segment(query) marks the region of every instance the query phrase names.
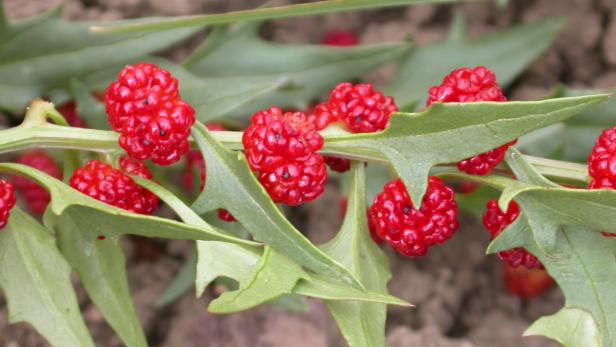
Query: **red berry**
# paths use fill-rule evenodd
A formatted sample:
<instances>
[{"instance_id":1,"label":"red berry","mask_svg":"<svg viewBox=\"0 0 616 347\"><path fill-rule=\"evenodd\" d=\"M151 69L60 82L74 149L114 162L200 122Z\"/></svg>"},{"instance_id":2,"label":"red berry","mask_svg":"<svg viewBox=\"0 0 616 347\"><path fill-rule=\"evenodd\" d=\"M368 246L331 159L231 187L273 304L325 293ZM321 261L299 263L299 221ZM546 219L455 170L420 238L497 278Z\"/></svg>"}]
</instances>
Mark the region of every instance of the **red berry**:
<instances>
[{"instance_id":1,"label":"red berry","mask_svg":"<svg viewBox=\"0 0 616 347\"><path fill-rule=\"evenodd\" d=\"M485 67L480 66L473 69L467 68L460 68L453 71L443 79L442 83L429 89L428 93L427 106L435 102L458 102L462 103L467 102L493 101L497 102L506 101L506 98L497 82L494 73Z\"/></svg>"},{"instance_id":2,"label":"red berry","mask_svg":"<svg viewBox=\"0 0 616 347\"><path fill-rule=\"evenodd\" d=\"M515 201L511 201L506 212L503 212L498 206L497 200L489 200L486 206L486 210L483 216L483 225L490 234L492 239L496 238L506 227L513 223L520 213L519 207ZM504 251L498 253L499 258L514 267L524 266L529 269L543 269L543 266L538 259L523 248L515 248L510 250Z\"/></svg>"},{"instance_id":3,"label":"red berry","mask_svg":"<svg viewBox=\"0 0 616 347\"><path fill-rule=\"evenodd\" d=\"M415 208L402 181L398 179L386 184L383 191L375 197L374 202L370 209L370 213L374 222L378 237L385 240L401 255L413 257L426 255L429 246L443 243L454 235L459 226L457 220L458 211L453 190L445 185L439 178L430 176L426 193L419 209Z\"/></svg>"},{"instance_id":4,"label":"red berry","mask_svg":"<svg viewBox=\"0 0 616 347\"><path fill-rule=\"evenodd\" d=\"M463 194L468 194L472 193L477 189L479 188L479 185L476 183L468 181L462 181L455 187L455 191L460 193Z\"/></svg>"},{"instance_id":5,"label":"red berry","mask_svg":"<svg viewBox=\"0 0 616 347\"><path fill-rule=\"evenodd\" d=\"M71 187L97 200L135 213L144 214L152 214L156 209L158 202L158 197L137 184L128 176L121 171L115 169L108 164L95 160L88 162L85 166L76 170L73 174L69 182Z\"/></svg>"},{"instance_id":6,"label":"red berry","mask_svg":"<svg viewBox=\"0 0 616 347\"><path fill-rule=\"evenodd\" d=\"M503 279L506 287L509 292L523 299L531 299L539 296L546 292L554 283L553 279L549 275L544 269L528 269L524 267L514 267L504 262L503 267Z\"/></svg>"},{"instance_id":7,"label":"red berry","mask_svg":"<svg viewBox=\"0 0 616 347\"><path fill-rule=\"evenodd\" d=\"M111 83L105 96L105 102L109 122L114 130L121 133L119 141L120 146L127 152L130 157L140 160L150 159L155 163L161 165L169 165L179 160L189 149L188 139L191 127L195 121L193 108L179 98L177 80L167 71L151 64L140 63L134 66L128 66L121 71L116 82Z\"/></svg>"},{"instance_id":8,"label":"red berry","mask_svg":"<svg viewBox=\"0 0 616 347\"><path fill-rule=\"evenodd\" d=\"M120 158L120 166L123 171L128 174L138 176L142 178L148 179L152 179L152 174L144 162L131 158L124 156Z\"/></svg>"},{"instance_id":9,"label":"red berry","mask_svg":"<svg viewBox=\"0 0 616 347\"><path fill-rule=\"evenodd\" d=\"M40 186L35 182L20 176L14 176L13 181L16 189L23 198L30 211L34 214L40 215L44 213L50 201L51 197L47 190ZM24 154L17 158L16 162L20 164L26 165L41 171L57 179L61 179L61 174L60 170L54 161L49 155L42 151L34 151Z\"/></svg>"},{"instance_id":10,"label":"red berry","mask_svg":"<svg viewBox=\"0 0 616 347\"><path fill-rule=\"evenodd\" d=\"M589 189L609 189L613 190L616 189L614 183L616 183L616 180L613 180L612 177L604 177L597 179L593 179L589 185ZM616 237L616 233L602 232L602 235L606 237ZM589 169L590 171L591 164L589 159ZM594 148L593 151L594 153ZM592 159L592 154L591 157Z\"/></svg>"},{"instance_id":11,"label":"red berry","mask_svg":"<svg viewBox=\"0 0 616 347\"><path fill-rule=\"evenodd\" d=\"M309 202L314 200L323 193L325 183L327 179L326 169L323 158L317 154L309 154L308 156L295 159L290 158L280 163L271 170L263 170L258 172L258 178L261 183L269 194L273 201L292 206L297 206L305 202Z\"/></svg>"},{"instance_id":12,"label":"red berry","mask_svg":"<svg viewBox=\"0 0 616 347\"><path fill-rule=\"evenodd\" d=\"M517 140L514 140L499 147L486 152L461 161L456 165L459 170L472 175L486 175L490 173L494 167L496 167L503 159L509 147L516 144Z\"/></svg>"},{"instance_id":13,"label":"red berry","mask_svg":"<svg viewBox=\"0 0 616 347\"><path fill-rule=\"evenodd\" d=\"M308 121L314 124L317 130L322 130L326 128L330 124L337 120L335 115L331 112L328 103L320 103L314 108L307 111L308 117Z\"/></svg>"},{"instance_id":14,"label":"red berry","mask_svg":"<svg viewBox=\"0 0 616 347\"><path fill-rule=\"evenodd\" d=\"M467 68L462 68L455 70L445 77L440 85L430 88L428 92L427 107L436 102L441 102L445 103L456 102L464 103L485 101L502 102L507 100L496 80L496 76L491 71L484 67L480 66L473 69ZM486 175L503 160L505 153L510 146L515 144L517 140L514 140L497 148L470 158L464 160L458 163L458 169L469 174Z\"/></svg>"},{"instance_id":15,"label":"red berry","mask_svg":"<svg viewBox=\"0 0 616 347\"><path fill-rule=\"evenodd\" d=\"M70 126L75 127L82 128L86 128L88 127L84 120L81 118L77 112L75 102L71 101L62 105L57 108L58 112L62 114Z\"/></svg>"},{"instance_id":16,"label":"red berry","mask_svg":"<svg viewBox=\"0 0 616 347\"><path fill-rule=\"evenodd\" d=\"M279 202L294 206L316 199L323 191L327 176L323 158L315 152L323 147L323 139L317 131L313 123L309 122L306 115L300 112L284 112L278 108L271 108L264 111L257 112L251 119L251 125L244 131L242 140L247 160L252 170L256 172L259 180L275 202Z\"/></svg>"},{"instance_id":17,"label":"red berry","mask_svg":"<svg viewBox=\"0 0 616 347\"><path fill-rule=\"evenodd\" d=\"M352 33L348 31L342 30L329 30L325 35L325 37L321 44L332 46L338 46L342 47L347 46L354 46L359 43L359 39Z\"/></svg>"},{"instance_id":18,"label":"red berry","mask_svg":"<svg viewBox=\"0 0 616 347\"><path fill-rule=\"evenodd\" d=\"M284 112L279 108L271 108L264 111L260 111L254 114L251 119L251 125L244 131L242 140L248 162L254 171L266 171L270 172L280 165L290 160L304 160L323 147L323 139L313 124L308 121L306 114L299 112Z\"/></svg>"},{"instance_id":19,"label":"red berry","mask_svg":"<svg viewBox=\"0 0 616 347\"><path fill-rule=\"evenodd\" d=\"M327 156L325 156L324 159L325 163L328 165L331 170L341 173L343 173L349 170L350 170L351 164L350 160L342 158L333 157Z\"/></svg>"},{"instance_id":20,"label":"red berry","mask_svg":"<svg viewBox=\"0 0 616 347\"><path fill-rule=\"evenodd\" d=\"M217 212L218 218L223 221L230 222L235 222L236 220L230 212L224 209L218 209Z\"/></svg>"},{"instance_id":21,"label":"red berry","mask_svg":"<svg viewBox=\"0 0 616 347\"><path fill-rule=\"evenodd\" d=\"M10 211L14 206L16 202L16 198L14 193L14 189L12 185L6 181L0 179L0 230L5 227L9 219Z\"/></svg>"},{"instance_id":22,"label":"red berry","mask_svg":"<svg viewBox=\"0 0 616 347\"><path fill-rule=\"evenodd\" d=\"M605 129L597 139L588 160L588 168L589 174L593 179L593 183L591 183L591 189L596 188L602 188L613 189L616 185L616 127Z\"/></svg>"},{"instance_id":23,"label":"red berry","mask_svg":"<svg viewBox=\"0 0 616 347\"><path fill-rule=\"evenodd\" d=\"M361 84L353 85L350 83L341 83L332 91L327 102L329 110L335 119L341 120L352 133L367 133L380 131L385 129L388 125L391 114L398 110L393 99L382 94L374 90L372 84Z\"/></svg>"}]
</instances>

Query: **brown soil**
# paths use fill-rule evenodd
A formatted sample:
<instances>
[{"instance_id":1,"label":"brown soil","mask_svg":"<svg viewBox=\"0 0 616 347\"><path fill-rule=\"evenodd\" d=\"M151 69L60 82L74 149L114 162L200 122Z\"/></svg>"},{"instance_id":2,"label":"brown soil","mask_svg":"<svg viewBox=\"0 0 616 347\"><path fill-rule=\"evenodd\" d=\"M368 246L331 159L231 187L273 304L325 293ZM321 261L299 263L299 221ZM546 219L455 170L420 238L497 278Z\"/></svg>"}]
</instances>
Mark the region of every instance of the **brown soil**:
<instances>
[{"instance_id":1,"label":"brown soil","mask_svg":"<svg viewBox=\"0 0 616 347\"><path fill-rule=\"evenodd\" d=\"M428 257L420 260L403 259L389 252L394 278L389 285L392 293L417 305L414 310L391 308L388 323L388 347L424 346L437 347L556 346L543 338L521 338L522 331L539 316L555 312L563 305L563 296L556 287L540 298L527 302L505 293L502 282L500 262L494 257L483 256L488 239L479 222L463 216L461 230L446 246L433 249ZM410 33L418 43L435 41L443 36L454 8L463 10L469 19L469 28L472 36L480 36L501 27L555 15L567 16L569 20L552 48L532 65L511 90L511 99L539 99L559 82L578 87L606 88L616 86L616 0L518 0L505 10L487 2L450 6L418 6L403 10L395 9L369 12L336 14L274 22L269 32L273 39L284 42L318 42L328 28L343 28L358 32L363 43L402 39ZM168 308L158 310L152 305L180 266L188 248L185 242L172 241L161 245L165 252L159 256L143 256L141 247L137 252L133 244L128 247L131 286L142 323L152 346L176 347L219 346L237 347L250 346L344 346L344 342L322 304L316 300L309 302L310 311L306 314L290 313L267 305L241 314L222 316L209 314L206 310L207 298L197 299L190 293ZM218 12L256 7L261 1L249 0L67 0L63 13L67 19L115 19L154 15L173 15ZM338 211L325 206L337 206L339 198L336 187L332 186L318 204L310 204L293 213L313 240L323 242L331 237L339 225ZM7 326L6 308L0 311L0 346L46 346L31 328L23 324ZM99 346L122 346L95 308L79 289L80 301L86 321ZM5 0L7 13L15 19L39 13L54 4L56 0ZM375 82L381 82L392 72L389 68L369 76Z\"/></svg>"}]
</instances>

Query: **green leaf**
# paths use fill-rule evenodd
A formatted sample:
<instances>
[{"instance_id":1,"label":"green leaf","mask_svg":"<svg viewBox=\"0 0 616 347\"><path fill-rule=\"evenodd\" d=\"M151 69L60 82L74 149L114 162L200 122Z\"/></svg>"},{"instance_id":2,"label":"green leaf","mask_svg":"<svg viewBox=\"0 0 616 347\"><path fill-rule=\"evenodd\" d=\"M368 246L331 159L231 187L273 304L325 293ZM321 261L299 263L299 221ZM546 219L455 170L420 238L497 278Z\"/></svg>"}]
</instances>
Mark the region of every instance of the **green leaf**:
<instances>
[{"instance_id":1,"label":"green leaf","mask_svg":"<svg viewBox=\"0 0 616 347\"><path fill-rule=\"evenodd\" d=\"M256 249L243 248L232 244L213 241L198 241L198 257L196 281L197 296L201 295L207 286L219 277L231 278L238 282L241 292L231 292L222 296L213 302L209 309L218 313L228 313L243 310L291 294L295 294L330 300L345 300L373 302L404 306L409 306L409 304L386 293L362 290L328 277L307 273L289 259L279 254L274 250L265 251L270 254L266 256ZM290 283L297 283L291 287Z\"/></svg>"},{"instance_id":2,"label":"green leaf","mask_svg":"<svg viewBox=\"0 0 616 347\"><path fill-rule=\"evenodd\" d=\"M524 153L556 159L575 162L586 163L589 154L596 140L604 129L614 127L615 121L616 98L611 98L606 101L585 110L576 116L552 126L549 133L542 133L536 131L521 138L517 146ZM607 90L578 90L561 87L555 96L562 97L588 95L600 93L614 93L615 89Z\"/></svg>"},{"instance_id":3,"label":"green leaf","mask_svg":"<svg viewBox=\"0 0 616 347\"><path fill-rule=\"evenodd\" d=\"M94 243L86 237L87 233L82 229L82 223L75 219L84 217L71 214L65 214L54 220L54 228L57 232L60 250L64 256L79 276L80 280L89 296L105 318L127 346L148 346L131 298L126 271L126 263L119 239L111 240L99 240Z\"/></svg>"},{"instance_id":4,"label":"green leaf","mask_svg":"<svg viewBox=\"0 0 616 347\"><path fill-rule=\"evenodd\" d=\"M535 102L509 102L495 103L435 104L424 112L415 114L398 113L393 115L387 129L379 133L333 136L327 137L323 152L327 154L335 154L353 158L371 156L378 160L388 159L404 182L414 202L420 201L424 194L430 169L439 164L453 163L497 147L533 130L561 121L572 116L586 108L607 99L605 95L555 99Z\"/></svg>"},{"instance_id":5,"label":"green leaf","mask_svg":"<svg viewBox=\"0 0 616 347\"><path fill-rule=\"evenodd\" d=\"M379 293L387 294L387 283L391 277L387 258L380 248L371 240L367 226L365 196L365 173L363 163L353 163L352 177L348 206L342 228L335 238L323 246L324 250L347 267L360 281L367 289ZM386 305L378 303L350 302L327 300L326 305L333 317L347 342L351 346L385 346L385 335Z\"/></svg>"},{"instance_id":6,"label":"green leaf","mask_svg":"<svg viewBox=\"0 0 616 347\"><path fill-rule=\"evenodd\" d=\"M558 341L570 342L569 346L587 346L587 344L571 344L572 338L582 338L593 337L594 341L601 341L600 346L614 346L616 334L616 298L613 294L614 290L612 280L616 275L616 241L584 227L562 227L555 235L554 251L549 255L541 251L540 247L534 240L527 216L523 215L515 223L500 234L492 243L489 250L494 251L519 247L523 247L539 258L542 263L564 293L566 301L566 308L580 309L591 314L595 324L588 321L587 317L581 322L587 326L575 328L569 317L559 317L549 322L542 322L537 332ZM597 325L600 339L593 336L591 325ZM554 321L567 325L558 328L552 326ZM594 218L602 218L602 214L596 213ZM568 322L563 322L563 318L567 318Z\"/></svg>"},{"instance_id":7,"label":"green leaf","mask_svg":"<svg viewBox=\"0 0 616 347\"><path fill-rule=\"evenodd\" d=\"M202 124L198 123L193 126L193 136L197 142L207 163L206 169L207 180L203 191L193 205L193 209L200 214L219 208L227 209L253 236L258 241L271 245L274 249L315 272L341 279L346 282L356 284L357 282L342 265L328 256L316 247L286 220L251 171L242 153L234 152L223 147Z\"/></svg>"},{"instance_id":8,"label":"green leaf","mask_svg":"<svg viewBox=\"0 0 616 347\"><path fill-rule=\"evenodd\" d=\"M81 317L77 300L70 278L70 267L57 249L52 234L16 206L11 211L10 221L0 235L0 285L8 302L9 323L28 322L54 347L80 347L95 346Z\"/></svg>"},{"instance_id":9,"label":"green leaf","mask_svg":"<svg viewBox=\"0 0 616 347\"><path fill-rule=\"evenodd\" d=\"M304 273L300 266L283 255L276 252L270 247L266 247L265 251L246 278L249 281L239 281L239 288L234 291L226 292L209 304L208 311L215 313L230 313L248 309L256 306L286 294L291 294L294 287Z\"/></svg>"},{"instance_id":10,"label":"green leaf","mask_svg":"<svg viewBox=\"0 0 616 347\"><path fill-rule=\"evenodd\" d=\"M68 22L60 19L60 7L57 8L40 16L11 24L6 27L0 26L0 107L16 113L21 112L32 99L43 96L62 97L57 99L67 99L70 79L75 78L83 78L102 69L121 65L150 53L160 50L189 37L198 30L192 29L179 29L163 33L147 32L109 36L93 35L87 28L98 23L88 22Z\"/></svg>"},{"instance_id":11,"label":"green leaf","mask_svg":"<svg viewBox=\"0 0 616 347\"><path fill-rule=\"evenodd\" d=\"M368 46L360 46L348 48L342 48L319 45L297 45L276 43L264 40L257 34L261 23L250 22L219 29L219 33L212 38L213 42L206 41L203 48L197 51L186 63L187 68L198 75L212 79L236 80L233 86L245 84L259 85L266 81L282 83L279 88L269 90L266 96L263 96L238 110L240 115L245 117L258 110L276 105L285 108L305 109L309 103L319 98L340 82L351 80L401 56L410 46L406 43L391 43ZM251 59L245 59L248 54Z\"/></svg>"},{"instance_id":12,"label":"green leaf","mask_svg":"<svg viewBox=\"0 0 616 347\"><path fill-rule=\"evenodd\" d=\"M249 246L254 246L259 244L227 235L206 224L196 227L168 219L131 213L108 205L91 198L71 188L64 183L40 171L27 166L18 164L2 163L0 167L0 172L28 177L47 189L53 198L46 214L47 221L52 224L50 212L54 216L71 215L73 220L79 223L79 229L83 231L85 239L95 243L97 236L102 235L109 239L114 239L124 234L131 234L149 237L160 237L174 239L207 240L215 240Z\"/></svg>"},{"instance_id":13,"label":"green leaf","mask_svg":"<svg viewBox=\"0 0 616 347\"><path fill-rule=\"evenodd\" d=\"M543 52L547 49L564 23L562 19L551 19L529 24L519 25L512 28L485 36L477 40L470 40L462 23L464 19L458 16L450 30L450 34L444 41L415 48L403 59L388 88L386 94L393 96L399 106L414 104L423 107L430 87L440 84L443 78L455 69L462 67L486 66L496 74L498 82L505 88L510 85L520 73Z\"/></svg>"},{"instance_id":14,"label":"green leaf","mask_svg":"<svg viewBox=\"0 0 616 347\"><path fill-rule=\"evenodd\" d=\"M90 29L96 32L128 32L150 30L168 30L173 28L219 24L241 21L249 21L312 15L342 11L358 10L374 8L417 4L458 2L460 0L333 0L274 7L266 7L255 9L231 12L220 14L182 16L163 19L153 19L145 23L136 21L100 26L95 26Z\"/></svg>"},{"instance_id":15,"label":"green leaf","mask_svg":"<svg viewBox=\"0 0 616 347\"><path fill-rule=\"evenodd\" d=\"M565 347L575 347L579 346L590 347L598 347L602 346L601 337L595 322L590 314L584 310L573 308L564 308L553 315L540 318L536 321L524 332L524 336L542 335L553 339L560 343Z\"/></svg>"}]
</instances>

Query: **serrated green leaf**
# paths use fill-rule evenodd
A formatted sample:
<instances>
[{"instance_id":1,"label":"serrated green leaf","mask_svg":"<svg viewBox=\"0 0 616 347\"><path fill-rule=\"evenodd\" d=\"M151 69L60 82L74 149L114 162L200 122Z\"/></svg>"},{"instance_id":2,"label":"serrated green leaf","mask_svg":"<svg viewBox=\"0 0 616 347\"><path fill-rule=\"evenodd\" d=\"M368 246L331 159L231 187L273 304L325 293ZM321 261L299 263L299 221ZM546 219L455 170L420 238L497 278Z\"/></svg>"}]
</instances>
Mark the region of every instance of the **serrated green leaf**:
<instances>
[{"instance_id":1,"label":"serrated green leaf","mask_svg":"<svg viewBox=\"0 0 616 347\"><path fill-rule=\"evenodd\" d=\"M221 233L205 223L198 227L192 226L172 220L156 217L136 214L116 208L93 199L71 188L64 183L40 171L24 165L7 163L1 163L0 172L28 177L47 189L51 193L52 200L45 217L50 218L50 213L56 216L69 215L74 216L73 220L78 221L86 239L95 242L98 235L102 235L109 239L113 239L125 234L131 234L149 237L160 237L174 239L205 240L215 240L235 243L247 246L254 246L259 244ZM52 224L51 220L47 221Z\"/></svg>"},{"instance_id":2,"label":"serrated green leaf","mask_svg":"<svg viewBox=\"0 0 616 347\"><path fill-rule=\"evenodd\" d=\"M557 341L565 347L576 347L580 346L589 347L598 347L602 346L601 337L595 322L590 314L584 310L573 308L564 308L553 315L540 318L536 321L524 332L524 336L542 335Z\"/></svg>"},{"instance_id":3,"label":"serrated green leaf","mask_svg":"<svg viewBox=\"0 0 616 347\"><path fill-rule=\"evenodd\" d=\"M427 98L427 92L430 87L440 84L442 79L453 70L462 67L486 66L496 74L498 82L504 87L510 85L518 75L548 47L564 23L562 19L551 18L540 22L520 25L506 30L488 35L476 40L470 40L462 26L458 25L459 21L453 23L449 35L444 41L415 48L404 58L387 89L387 94L393 96L399 106L414 103L422 108Z\"/></svg>"},{"instance_id":4,"label":"serrated green leaf","mask_svg":"<svg viewBox=\"0 0 616 347\"><path fill-rule=\"evenodd\" d=\"M285 256L276 252L270 247L266 247L264 252L247 277L248 281L240 281L238 290L223 293L221 296L211 302L208 308L209 311L215 313L229 313L241 311L254 307L271 300L278 298L283 295L291 294L294 287L304 273L300 266Z\"/></svg>"},{"instance_id":5,"label":"serrated green leaf","mask_svg":"<svg viewBox=\"0 0 616 347\"><path fill-rule=\"evenodd\" d=\"M222 14L196 15L180 17L174 17L163 19L152 19L147 23L133 22L108 24L104 26L96 26L91 29L96 32L128 32L150 30L167 30L180 27L201 26L206 25L227 23L241 21L249 21L300 16L314 15L333 12L368 9L372 8L398 6L417 4L458 2L460 0L332 0L273 7L264 7L256 9L231 12Z\"/></svg>"},{"instance_id":6,"label":"serrated green leaf","mask_svg":"<svg viewBox=\"0 0 616 347\"><path fill-rule=\"evenodd\" d=\"M95 346L81 317L77 300L70 278L70 267L57 249L52 234L16 206L11 211L10 221L0 235L0 285L7 299L10 323L28 322L54 347L80 347Z\"/></svg>"},{"instance_id":7,"label":"serrated green leaf","mask_svg":"<svg viewBox=\"0 0 616 347\"><path fill-rule=\"evenodd\" d=\"M214 81L217 79L236 80L238 84L251 84L258 85L268 81L283 84L278 88L272 89L265 95L238 110L238 115L245 117L258 110L276 105L285 108L305 109L309 103L319 98L340 82L351 80L401 56L410 46L406 43L396 43L342 48L319 45L298 45L275 43L265 40L258 35L259 23L249 22L222 29L224 33L216 35L212 38L216 43L204 42L206 48L198 50L195 56L189 58L186 65L189 70L200 76L206 77ZM245 59L248 54L251 59Z\"/></svg>"},{"instance_id":8,"label":"serrated green leaf","mask_svg":"<svg viewBox=\"0 0 616 347\"><path fill-rule=\"evenodd\" d=\"M219 208L227 209L253 236L258 241L263 242L302 265L318 273L340 278L348 283L357 283L347 269L321 251L306 238L283 216L264 189L253 175L242 153L234 152L223 147L209 132L203 124L197 123L193 128L192 134L199 146L207 163L206 170L207 180L203 191L193 205L193 209L200 214Z\"/></svg>"},{"instance_id":9,"label":"serrated green leaf","mask_svg":"<svg viewBox=\"0 0 616 347\"><path fill-rule=\"evenodd\" d=\"M473 103L457 104L435 104L424 112L412 114L398 113L394 114L387 129L378 133L333 136L327 137L323 151L328 154L336 154L349 157L358 156L372 156L376 159L387 159L396 170L404 182L413 201L420 201L425 191L429 172L432 167L441 164L456 162L497 147L533 130L561 121L574 115L586 108L607 99L604 95L555 99L533 102Z\"/></svg>"},{"instance_id":10,"label":"serrated green leaf","mask_svg":"<svg viewBox=\"0 0 616 347\"><path fill-rule=\"evenodd\" d=\"M492 251L523 247L539 258L542 263L564 293L566 301L566 308L580 309L590 313L597 327L600 335L601 346L613 346L616 333L616 298L613 294L614 290L612 280L616 275L616 241L584 227L562 227L556 234L555 244L552 253L548 255L542 251L536 242L528 222L528 217L523 214L514 224L514 228L507 228L492 243L499 243L492 247ZM559 341L570 341L571 337L584 338L592 335L588 326L583 329L584 334L579 336L572 336L572 333L582 334L575 331L573 326L568 326L557 329L545 325L543 330L536 332ZM516 236L500 237L508 234L516 234ZM594 214L595 218L599 218L600 214ZM587 346L583 345L570 344L572 346ZM586 326L592 323L585 321Z\"/></svg>"},{"instance_id":11,"label":"serrated green leaf","mask_svg":"<svg viewBox=\"0 0 616 347\"><path fill-rule=\"evenodd\" d=\"M352 179L348 206L342 228L333 240L322 246L326 252L346 266L361 282L367 289L379 293L387 294L387 283L391 277L387 258L380 248L371 240L367 226L365 196L365 171L363 163L354 162L352 169ZM345 339L350 346L385 346L385 335L386 305L377 303L334 301L326 300L326 306L334 318Z\"/></svg>"},{"instance_id":12,"label":"serrated green leaf","mask_svg":"<svg viewBox=\"0 0 616 347\"><path fill-rule=\"evenodd\" d=\"M69 214L65 214L54 220L54 228L57 232L60 250L66 259L77 273L83 286L91 299L111 326L127 346L147 346L146 338L142 329L131 298L126 271L126 261L121 247L120 240L99 240L93 243L86 238L87 233L82 230L81 223L74 218L84 218Z\"/></svg>"},{"instance_id":13,"label":"serrated green leaf","mask_svg":"<svg viewBox=\"0 0 616 347\"><path fill-rule=\"evenodd\" d=\"M4 28L0 25L0 108L17 113L22 111L32 99L44 96L51 96L59 101L58 95L61 94L65 100L71 78L82 78L107 67L122 65L146 54L160 50L189 37L198 30L192 29L179 29L161 33L147 32L109 36L93 35L87 28L98 23L88 22L68 22L61 19L59 7L41 16L11 24Z\"/></svg>"}]
</instances>

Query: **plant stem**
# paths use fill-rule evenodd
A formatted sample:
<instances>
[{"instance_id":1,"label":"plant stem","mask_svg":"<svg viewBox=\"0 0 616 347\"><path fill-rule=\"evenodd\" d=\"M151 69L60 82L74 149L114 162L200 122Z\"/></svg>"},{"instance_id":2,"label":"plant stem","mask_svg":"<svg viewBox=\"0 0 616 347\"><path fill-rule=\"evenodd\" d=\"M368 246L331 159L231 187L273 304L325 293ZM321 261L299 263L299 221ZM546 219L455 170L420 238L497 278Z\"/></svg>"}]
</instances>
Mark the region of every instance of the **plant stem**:
<instances>
[{"instance_id":1,"label":"plant stem","mask_svg":"<svg viewBox=\"0 0 616 347\"><path fill-rule=\"evenodd\" d=\"M46 121L47 117L62 124L64 120L54 108L52 104L36 99L29 108L24 121L20 126L0 131L0 154L34 147L67 149L92 151L112 155L121 153L122 149L118 145L118 134L111 131L77 128L51 124ZM524 158L543 175L565 181L574 181L588 183L589 179L585 165L548 159L525 155ZM320 153L326 155L333 155L344 158L365 161L375 161L387 163L387 159L380 152L373 149L356 147L350 148L334 141L342 136L348 136L335 131L331 132L326 131L322 133L326 142ZM216 131L211 134L226 147L233 150L242 150L242 132L222 131Z\"/></svg>"}]
</instances>

